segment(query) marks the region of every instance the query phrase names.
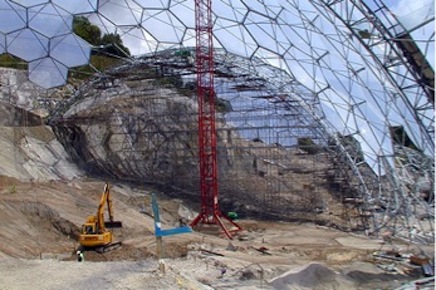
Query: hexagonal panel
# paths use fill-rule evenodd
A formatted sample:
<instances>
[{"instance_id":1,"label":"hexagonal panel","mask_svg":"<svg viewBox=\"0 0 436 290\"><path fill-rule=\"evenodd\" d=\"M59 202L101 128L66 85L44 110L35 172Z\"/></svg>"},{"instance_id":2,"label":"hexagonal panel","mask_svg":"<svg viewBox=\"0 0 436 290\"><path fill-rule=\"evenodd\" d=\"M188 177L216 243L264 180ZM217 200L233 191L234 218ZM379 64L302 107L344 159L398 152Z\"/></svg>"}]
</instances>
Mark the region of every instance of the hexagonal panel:
<instances>
[{"instance_id":1,"label":"hexagonal panel","mask_svg":"<svg viewBox=\"0 0 436 290\"><path fill-rule=\"evenodd\" d=\"M25 28L26 24L25 19L26 21L26 10L22 7L4 0L0 0L0 19L3 21L0 21L0 32L7 33L15 31L20 29Z\"/></svg>"},{"instance_id":2,"label":"hexagonal panel","mask_svg":"<svg viewBox=\"0 0 436 290\"><path fill-rule=\"evenodd\" d=\"M77 14L91 13L97 10L97 0L77 0L73 1L59 0L52 0L52 3L57 6L72 14L78 15Z\"/></svg>"},{"instance_id":3,"label":"hexagonal panel","mask_svg":"<svg viewBox=\"0 0 436 290\"><path fill-rule=\"evenodd\" d=\"M195 15L194 11L195 7L195 2L192 0L188 0L181 3L177 3L173 4L173 5L169 11L174 15L186 26L193 29L195 28ZM144 14L143 19L145 19L150 11L148 10L144 10Z\"/></svg>"},{"instance_id":4,"label":"hexagonal panel","mask_svg":"<svg viewBox=\"0 0 436 290\"><path fill-rule=\"evenodd\" d=\"M67 34L69 35L56 37L51 39L50 46L50 56L58 61L68 67L73 67L77 66L86 65L89 61L90 53L91 49L90 44L74 34Z\"/></svg>"},{"instance_id":5,"label":"hexagonal panel","mask_svg":"<svg viewBox=\"0 0 436 290\"><path fill-rule=\"evenodd\" d=\"M216 29L214 34L225 49L229 51L233 51L238 50L239 53L243 48L245 51L245 55L252 55L255 50L256 50L257 46L255 39L254 40L252 36L247 30L247 28L241 25L235 25L235 22L230 21L222 19L220 19L216 22L219 23L222 28ZM242 40L244 41L244 46L239 47L235 47L234 43L236 43Z\"/></svg>"},{"instance_id":6,"label":"hexagonal panel","mask_svg":"<svg viewBox=\"0 0 436 290\"><path fill-rule=\"evenodd\" d=\"M131 1L127 0L121 0L117 1L102 1L99 6L98 10L99 14L107 20L115 25L137 25L140 21L142 12L142 8L136 4Z\"/></svg>"},{"instance_id":7,"label":"hexagonal panel","mask_svg":"<svg viewBox=\"0 0 436 290\"><path fill-rule=\"evenodd\" d=\"M56 7L51 4L46 4L48 5L36 6L28 9L29 21L29 28L33 29L38 32L48 37L52 37L69 33L72 29L72 24L73 16L65 11Z\"/></svg>"},{"instance_id":8,"label":"hexagonal panel","mask_svg":"<svg viewBox=\"0 0 436 290\"><path fill-rule=\"evenodd\" d=\"M9 1L14 3L28 8L29 7L35 6L37 5L44 4L49 2L49 0L11 0Z\"/></svg>"},{"instance_id":9,"label":"hexagonal panel","mask_svg":"<svg viewBox=\"0 0 436 290\"><path fill-rule=\"evenodd\" d=\"M22 59L26 61L30 61L47 56L48 55L49 39L35 32L30 29L24 29L6 35L7 52Z\"/></svg>"},{"instance_id":10,"label":"hexagonal panel","mask_svg":"<svg viewBox=\"0 0 436 290\"><path fill-rule=\"evenodd\" d=\"M164 11L142 22L142 26L152 35L157 39L163 42L169 42L176 43L180 42L183 37L184 33L187 27L177 19L173 14L166 11Z\"/></svg>"},{"instance_id":11,"label":"hexagonal panel","mask_svg":"<svg viewBox=\"0 0 436 290\"><path fill-rule=\"evenodd\" d=\"M56 87L65 84L67 77L68 72L68 68L50 57L46 57L29 63L29 79L36 84L37 84L46 89Z\"/></svg>"},{"instance_id":12,"label":"hexagonal panel","mask_svg":"<svg viewBox=\"0 0 436 290\"><path fill-rule=\"evenodd\" d=\"M125 46L129 47L130 51L133 55L139 55L148 53L156 51L156 48L159 42L145 30L141 26L133 28L119 29L119 33L123 35L123 42ZM138 40L142 40L139 43Z\"/></svg>"},{"instance_id":13,"label":"hexagonal panel","mask_svg":"<svg viewBox=\"0 0 436 290\"><path fill-rule=\"evenodd\" d=\"M246 6L241 3L241 2L230 0L222 0L222 4L214 6L213 12L216 16L217 17L229 20L232 20L238 23L242 22L244 18L248 11Z\"/></svg>"}]
</instances>

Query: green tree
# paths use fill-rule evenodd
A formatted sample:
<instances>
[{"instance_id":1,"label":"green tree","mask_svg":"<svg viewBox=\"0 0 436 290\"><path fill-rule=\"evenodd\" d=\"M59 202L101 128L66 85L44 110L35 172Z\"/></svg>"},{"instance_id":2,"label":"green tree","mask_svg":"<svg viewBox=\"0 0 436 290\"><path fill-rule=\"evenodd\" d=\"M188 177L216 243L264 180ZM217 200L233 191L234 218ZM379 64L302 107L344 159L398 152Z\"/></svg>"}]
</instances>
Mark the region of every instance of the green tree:
<instances>
[{"instance_id":1,"label":"green tree","mask_svg":"<svg viewBox=\"0 0 436 290\"><path fill-rule=\"evenodd\" d=\"M97 46L102 46L97 52L104 53L109 55L123 56L130 55L129 49L123 45L120 35L115 33L110 33L102 35L102 33L98 26L91 24L87 18L83 16L75 16L73 22L73 32L92 45Z\"/></svg>"},{"instance_id":2,"label":"green tree","mask_svg":"<svg viewBox=\"0 0 436 290\"><path fill-rule=\"evenodd\" d=\"M105 48L103 48L104 51L110 54L122 56L126 56L130 55L130 52L128 48L124 46L122 41L120 35L115 33L104 34L101 40L101 45L105 46Z\"/></svg>"},{"instance_id":3,"label":"green tree","mask_svg":"<svg viewBox=\"0 0 436 290\"><path fill-rule=\"evenodd\" d=\"M100 45L102 40L101 37L101 32L99 28L95 25L91 24L89 20L85 17L81 16L76 16L73 20L73 32L92 45Z\"/></svg>"}]
</instances>

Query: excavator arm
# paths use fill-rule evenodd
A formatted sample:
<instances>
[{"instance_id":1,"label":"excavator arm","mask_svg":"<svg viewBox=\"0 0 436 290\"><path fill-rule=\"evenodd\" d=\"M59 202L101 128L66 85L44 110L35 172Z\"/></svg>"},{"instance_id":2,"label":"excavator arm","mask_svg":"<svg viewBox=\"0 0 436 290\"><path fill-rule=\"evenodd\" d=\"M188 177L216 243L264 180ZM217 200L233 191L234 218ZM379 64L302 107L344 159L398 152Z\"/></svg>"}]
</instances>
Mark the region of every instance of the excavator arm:
<instances>
[{"instance_id":1,"label":"excavator arm","mask_svg":"<svg viewBox=\"0 0 436 290\"><path fill-rule=\"evenodd\" d=\"M119 221L114 221L112 202L109 185L106 183L104 187L104 191L102 195L98 209L97 215L98 217L98 226L104 231L108 228L118 228L122 227L122 223ZM104 207L105 203L107 203L108 211L109 221L105 221L104 218Z\"/></svg>"}]
</instances>

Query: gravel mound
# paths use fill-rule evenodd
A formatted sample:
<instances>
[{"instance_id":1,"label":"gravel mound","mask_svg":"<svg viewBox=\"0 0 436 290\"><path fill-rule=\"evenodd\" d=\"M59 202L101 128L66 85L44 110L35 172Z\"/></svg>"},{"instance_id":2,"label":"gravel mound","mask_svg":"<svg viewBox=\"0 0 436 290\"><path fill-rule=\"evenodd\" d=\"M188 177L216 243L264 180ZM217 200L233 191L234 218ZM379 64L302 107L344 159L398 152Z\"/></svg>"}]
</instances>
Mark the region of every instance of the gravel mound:
<instances>
[{"instance_id":1,"label":"gravel mound","mask_svg":"<svg viewBox=\"0 0 436 290\"><path fill-rule=\"evenodd\" d=\"M353 283L333 271L322 264L316 263L312 263L297 271L291 270L272 280L270 282L276 289L303 290L310 289L317 290L347 290L356 289Z\"/></svg>"}]
</instances>

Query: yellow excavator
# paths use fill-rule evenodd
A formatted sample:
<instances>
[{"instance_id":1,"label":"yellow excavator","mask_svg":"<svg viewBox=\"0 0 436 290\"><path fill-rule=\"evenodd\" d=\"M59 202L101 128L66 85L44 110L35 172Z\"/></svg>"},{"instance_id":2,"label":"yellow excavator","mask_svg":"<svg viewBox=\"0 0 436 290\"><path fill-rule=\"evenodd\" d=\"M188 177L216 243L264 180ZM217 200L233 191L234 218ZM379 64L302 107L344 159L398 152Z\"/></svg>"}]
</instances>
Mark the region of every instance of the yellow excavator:
<instances>
[{"instance_id":1,"label":"yellow excavator","mask_svg":"<svg viewBox=\"0 0 436 290\"><path fill-rule=\"evenodd\" d=\"M112 231L107 229L116 228L122 228L122 221L114 221L113 214L112 201L110 195L110 188L108 183L106 183L101 197L97 212L97 215L88 216L86 222L82 226L81 232L79 236L80 250L94 250L100 253L106 252L112 250L121 246L121 242L113 242L113 235ZM109 221L105 221L104 216L104 207L107 202Z\"/></svg>"}]
</instances>

